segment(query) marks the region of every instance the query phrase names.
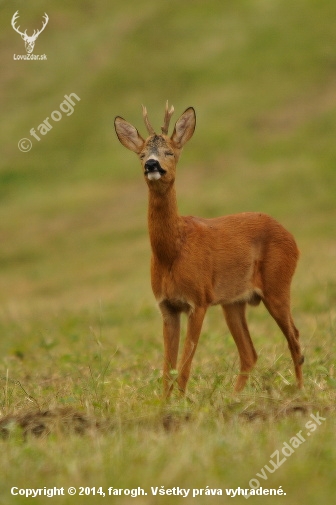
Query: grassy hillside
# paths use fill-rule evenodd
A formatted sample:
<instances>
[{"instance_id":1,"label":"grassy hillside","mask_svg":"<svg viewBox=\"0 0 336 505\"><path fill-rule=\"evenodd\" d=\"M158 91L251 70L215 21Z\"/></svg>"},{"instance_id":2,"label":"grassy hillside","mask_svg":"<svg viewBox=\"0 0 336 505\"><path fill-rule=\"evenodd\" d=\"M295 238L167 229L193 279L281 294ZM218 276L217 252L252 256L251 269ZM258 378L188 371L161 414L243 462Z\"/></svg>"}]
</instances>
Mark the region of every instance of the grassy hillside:
<instances>
[{"instance_id":1,"label":"grassy hillside","mask_svg":"<svg viewBox=\"0 0 336 505\"><path fill-rule=\"evenodd\" d=\"M152 496L150 487L213 488L247 488L275 452L299 432L317 411L326 419L277 471L259 479L263 487L284 489L286 496L257 498L264 503L334 504L335 429L336 177L336 3L330 0L272 0L156 2L152 0L115 2L34 2L34 6L21 1L1 3L0 143L0 441L0 504L27 504L27 498L9 495L12 486L23 488L99 486L121 488L144 487L149 495L135 498L138 504L171 503L218 503L225 497ZM175 106L174 120L190 104L196 108L197 129L179 161L177 187L180 212L208 217L247 210L265 211L280 220L297 238L302 257L293 284L293 315L300 330L305 357L305 390L300 393L295 390L292 365L285 340L263 306L249 311L249 326L260 359L247 389L237 397L230 395L238 367L237 350L217 307L208 311L185 401L174 397L169 406L160 403L162 354L161 322L148 281L150 252L146 221L147 193L136 158L119 144L112 128L115 115L122 115L144 133L140 104L146 104L152 123L159 129L166 99ZM37 40L33 54L47 54L47 61L17 61L12 55L25 54L24 42L9 24L16 9L20 16L17 24L29 34L42 26L42 13L47 12L50 21ZM53 503L129 503L130 497L92 496L53 498ZM71 114L53 122L50 116L72 92L78 96ZM29 133L48 117L53 128L38 141ZM32 140L30 152L20 152L17 144L22 137ZM35 503L45 503L45 497L36 497Z\"/></svg>"}]
</instances>

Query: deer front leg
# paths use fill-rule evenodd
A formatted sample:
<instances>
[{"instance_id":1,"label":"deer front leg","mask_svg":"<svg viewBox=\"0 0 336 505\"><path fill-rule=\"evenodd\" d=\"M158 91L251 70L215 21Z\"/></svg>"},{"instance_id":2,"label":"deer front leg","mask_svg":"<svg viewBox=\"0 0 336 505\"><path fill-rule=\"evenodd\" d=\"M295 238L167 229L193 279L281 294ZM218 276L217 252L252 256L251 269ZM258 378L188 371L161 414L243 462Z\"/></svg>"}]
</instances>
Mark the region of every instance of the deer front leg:
<instances>
[{"instance_id":1,"label":"deer front leg","mask_svg":"<svg viewBox=\"0 0 336 505\"><path fill-rule=\"evenodd\" d=\"M197 346L206 310L204 307L197 307L192 311L190 313L188 319L187 333L181 358L179 365L178 384L179 390L183 395L185 392L187 383L190 375L191 365Z\"/></svg>"},{"instance_id":2,"label":"deer front leg","mask_svg":"<svg viewBox=\"0 0 336 505\"><path fill-rule=\"evenodd\" d=\"M160 309L162 314L163 322L164 355L163 372L163 392L164 398L168 398L170 396L173 386L171 371L176 369L180 335L180 317L181 313L167 304L167 303L160 304Z\"/></svg>"}]
</instances>

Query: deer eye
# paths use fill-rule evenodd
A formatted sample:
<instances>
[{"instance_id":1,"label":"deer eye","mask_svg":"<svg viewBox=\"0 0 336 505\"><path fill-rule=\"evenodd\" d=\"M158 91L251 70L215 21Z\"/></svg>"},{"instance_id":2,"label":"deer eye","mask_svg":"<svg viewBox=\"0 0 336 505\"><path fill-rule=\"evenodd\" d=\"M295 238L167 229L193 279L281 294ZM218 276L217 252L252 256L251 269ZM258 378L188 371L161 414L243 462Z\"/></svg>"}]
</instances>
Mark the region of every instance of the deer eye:
<instances>
[{"instance_id":1,"label":"deer eye","mask_svg":"<svg viewBox=\"0 0 336 505\"><path fill-rule=\"evenodd\" d=\"M141 160L145 158L145 153L141 153L139 156L139 157Z\"/></svg>"},{"instance_id":2,"label":"deer eye","mask_svg":"<svg viewBox=\"0 0 336 505\"><path fill-rule=\"evenodd\" d=\"M174 156L174 153L171 151L165 151L165 156Z\"/></svg>"}]
</instances>

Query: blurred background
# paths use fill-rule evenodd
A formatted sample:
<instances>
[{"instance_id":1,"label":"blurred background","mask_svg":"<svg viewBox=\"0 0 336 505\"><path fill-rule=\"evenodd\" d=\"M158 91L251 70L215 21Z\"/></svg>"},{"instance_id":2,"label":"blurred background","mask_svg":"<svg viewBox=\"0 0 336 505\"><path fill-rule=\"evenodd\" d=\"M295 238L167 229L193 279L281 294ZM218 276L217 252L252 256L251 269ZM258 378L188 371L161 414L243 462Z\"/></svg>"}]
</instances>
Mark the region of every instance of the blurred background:
<instances>
[{"instance_id":1,"label":"blurred background","mask_svg":"<svg viewBox=\"0 0 336 505\"><path fill-rule=\"evenodd\" d=\"M160 129L166 99L176 107L173 122L190 105L197 110L197 127L194 137L186 147L179 163L177 185L180 213L210 217L228 213L256 210L272 214L296 235L302 255L294 290L294 305L309 318L321 312L329 314L336 300L336 230L335 173L336 151L335 133L336 111L336 3L331 0L246 0L234 2L220 0L153 1L57 1L16 2L1 1L1 62L0 85L1 114L0 207L0 312L3 326L25 321L52 316L65 309L77 315L104 305L117 325L148 305L149 312L154 306L149 280L149 246L146 220L147 192L136 157L118 143L113 126L114 116L121 115L145 133L141 112L141 103L147 106L152 123ZM46 54L47 61L25 61L14 59L14 55L25 54L24 42L11 26L11 19L17 9L20 14L16 24L30 35L42 26L44 11L49 15L49 23L36 41L34 54ZM50 122L52 129L38 141L29 133L33 127L38 134L38 127L72 92L78 96L72 114ZM20 152L17 142L27 137L33 142L30 152ZM13 337L2 342L3 353L11 349Z\"/></svg>"}]
</instances>

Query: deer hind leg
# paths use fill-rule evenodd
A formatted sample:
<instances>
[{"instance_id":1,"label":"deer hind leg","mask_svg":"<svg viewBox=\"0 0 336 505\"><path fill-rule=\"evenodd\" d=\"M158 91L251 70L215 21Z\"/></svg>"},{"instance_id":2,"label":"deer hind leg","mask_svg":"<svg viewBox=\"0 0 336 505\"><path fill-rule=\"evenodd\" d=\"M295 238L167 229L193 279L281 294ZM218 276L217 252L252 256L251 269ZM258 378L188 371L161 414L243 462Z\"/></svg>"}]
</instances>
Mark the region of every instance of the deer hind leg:
<instances>
[{"instance_id":1,"label":"deer hind leg","mask_svg":"<svg viewBox=\"0 0 336 505\"><path fill-rule=\"evenodd\" d=\"M178 380L177 380L179 389L181 393L185 393L186 387L190 374L192 360L196 351L197 346L203 322L206 311L206 307L197 307L189 313L188 318L187 333L183 349L182 355L180 359L179 368Z\"/></svg>"},{"instance_id":2,"label":"deer hind leg","mask_svg":"<svg viewBox=\"0 0 336 505\"><path fill-rule=\"evenodd\" d=\"M240 360L240 372L233 391L238 392L242 390L247 382L250 371L252 370L257 360L257 354L253 345L248 328L245 315L246 303L242 302L228 305L223 305L222 307L228 327L233 337L238 349Z\"/></svg>"},{"instance_id":3,"label":"deer hind leg","mask_svg":"<svg viewBox=\"0 0 336 505\"><path fill-rule=\"evenodd\" d=\"M295 326L291 314L289 300L290 300L289 289L285 296L273 297L265 294L264 303L269 312L275 320L285 336L287 340L289 349L291 354L294 365L297 382L299 388L303 387L302 365L304 361L304 357L302 354L299 339L299 332Z\"/></svg>"}]
</instances>

